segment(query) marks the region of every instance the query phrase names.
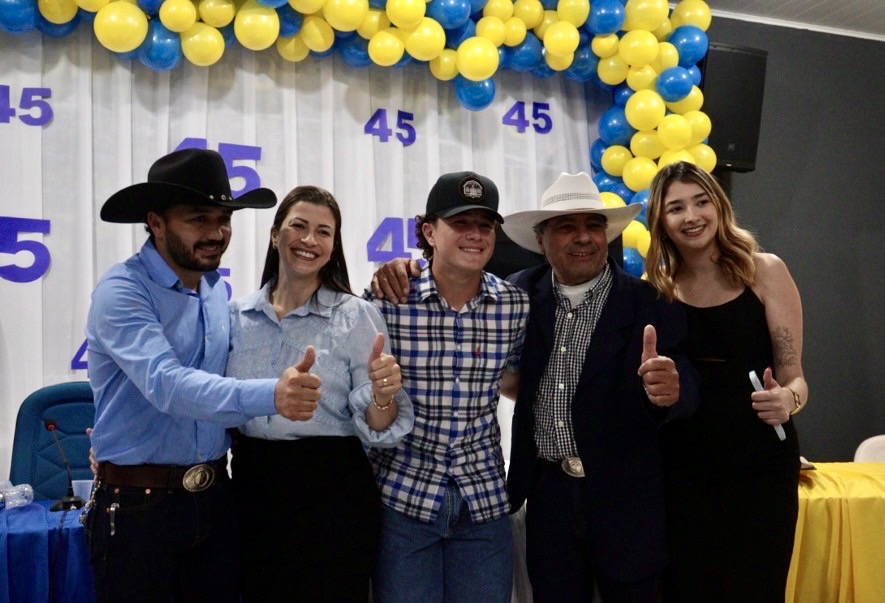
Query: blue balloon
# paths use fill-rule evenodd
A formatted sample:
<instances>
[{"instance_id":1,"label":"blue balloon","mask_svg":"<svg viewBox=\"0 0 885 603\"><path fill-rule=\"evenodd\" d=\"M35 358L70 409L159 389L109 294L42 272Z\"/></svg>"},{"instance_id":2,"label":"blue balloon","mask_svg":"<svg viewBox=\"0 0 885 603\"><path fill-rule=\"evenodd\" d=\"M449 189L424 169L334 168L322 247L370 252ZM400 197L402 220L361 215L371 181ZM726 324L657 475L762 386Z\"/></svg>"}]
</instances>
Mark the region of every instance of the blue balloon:
<instances>
[{"instance_id":1,"label":"blue balloon","mask_svg":"<svg viewBox=\"0 0 885 603\"><path fill-rule=\"evenodd\" d=\"M145 13L151 16L157 16L159 12L161 6L164 0L137 0L137 6L142 9Z\"/></svg>"},{"instance_id":2,"label":"blue balloon","mask_svg":"<svg viewBox=\"0 0 885 603\"><path fill-rule=\"evenodd\" d=\"M112 52L112 54L121 60L128 61L133 61L138 59L138 48L125 52Z\"/></svg>"},{"instance_id":3,"label":"blue balloon","mask_svg":"<svg viewBox=\"0 0 885 603\"><path fill-rule=\"evenodd\" d=\"M10 33L22 33L31 31L36 27L38 11L37 10L37 4L35 0L0 0L0 30Z\"/></svg>"},{"instance_id":4,"label":"blue balloon","mask_svg":"<svg viewBox=\"0 0 885 603\"><path fill-rule=\"evenodd\" d=\"M635 277L640 278L644 271L644 260L638 251L634 248L623 247L624 271Z\"/></svg>"},{"instance_id":5,"label":"blue balloon","mask_svg":"<svg viewBox=\"0 0 885 603\"><path fill-rule=\"evenodd\" d=\"M498 70L505 70L510 69L510 55L509 48L502 44L502 45L498 47L499 63Z\"/></svg>"},{"instance_id":6,"label":"blue balloon","mask_svg":"<svg viewBox=\"0 0 885 603\"><path fill-rule=\"evenodd\" d=\"M509 61L510 67L513 71L522 72L530 72L542 59L542 46L540 41L533 32L528 32L524 40L509 51Z\"/></svg>"},{"instance_id":7,"label":"blue balloon","mask_svg":"<svg viewBox=\"0 0 885 603\"><path fill-rule=\"evenodd\" d=\"M612 176L604 171L598 171L592 178L600 192L612 192L615 187L620 183L622 183L622 179Z\"/></svg>"},{"instance_id":8,"label":"blue balloon","mask_svg":"<svg viewBox=\"0 0 885 603\"><path fill-rule=\"evenodd\" d=\"M460 75L457 75L454 80L455 93L458 100L463 107L472 111L478 111L487 108L494 100L496 89L494 79L490 78L476 82L467 79Z\"/></svg>"},{"instance_id":9,"label":"blue balloon","mask_svg":"<svg viewBox=\"0 0 885 603\"><path fill-rule=\"evenodd\" d=\"M166 28L159 19L150 19L148 33L145 40L138 49L138 58L146 66L156 71L169 71L179 64L183 56L179 34Z\"/></svg>"},{"instance_id":10,"label":"blue balloon","mask_svg":"<svg viewBox=\"0 0 885 603\"><path fill-rule=\"evenodd\" d=\"M449 30L445 30L446 36L446 47L452 49L457 49L463 41L471 37L475 36L475 24L472 20L468 19L465 23L458 27Z\"/></svg>"},{"instance_id":11,"label":"blue balloon","mask_svg":"<svg viewBox=\"0 0 885 603\"><path fill-rule=\"evenodd\" d=\"M602 81L599 77L597 72L590 81L594 86L605 92L613 93L616 87L616 86L608 84Z\"/></svg>"},{"instance_id":12,"label":"blue balloon","mask_svg":"<svg viewBox=\"0 0 885 603\"><path fill-rule=\"evenodd\" d=\"M96 13L85 10L81 8L78 8L78 15L81 23L88 23L90 24L94 22L95 16Z\"/></svg>"},{"instance_id":13,"label":"blue balloon","mask_svg":"<svg viewBox=\"0 0 885 603\"><path fill-rule=\"evenodd\" d=\"M642 208L639 213L634 219L640 222L647 227L647 209L649 193L649 189L643 189L643 190L636 192L628 202L628 204L640 204Z\"/></svg>"},{"instance_id":14,"label":"blue balloon","mask_svg":"<svg viewBox=\"0 0 885 603\"><path fill-rule=\"evenodd\" d=\"M597 72L598 59L591 49L589 45L585 46L579 46L574 55L572 63L564 72L565 76L575 81L584 82L590 81Z\"/></svg>"},{"instance_id":15,"label":"blue balloon","mask_svg":"<svg viewBox=\"0 0 885 603\"><path fill-rule=\"evenodd\" d=\"M369 0L369 6L372 8L381 9L385 9L386 7L386 0Z\"/></svg>"},{"instance_id":16,"label":"blue balloon","mask_svg":"<svg viewBox=\"0 0 885 603\"><path fill-rule=\"evenodd\" d=\"M706 55L709 44L708 38L705 32L696 26L688 25L683 25L674 29L670 36L668 41L676 47L679 55L679 65L686 68L695 64L699 61Z\"/></svg>"},{"instance_id":17,"label":"blue balloon","mask_svg":"<svg viewBox=\"0 0 885 603\"><path fill-rule=\"evenodd\" d=\"M700 86L702 79L702 73L700 69L697 65L693 65L688 68L689 73L692 79L693 84L696 86Z\"/></svg>"},{"instance_id":18,"label":"blue balloon","mask_svg":"<svg viewBox=\"0 0 885 603\"><path fill-rule=\"evenodd\" d=\"M551 77L557 73L547 64L546 60L542 60L531 70L531 74L540 79L545 79Z\"/></svg>"},{"instance_id":19,"label":"blue balloon","mask_svg":"<svg viewBox=\"0 0 885 603\"><path fill-rule=\"evenodd\" d=\"M628 122L626 117L624 108L614 106L605 112L600 118L598 125L598 130L600 138L608 145L620 145L629 146L630 139L636 131Z\"/></svg>"},{"instance_id":20,"label":"blue balloon","mask_svg":"<svg viewBox=\"0 0 885 603\"><path fill-rule=\"evenodd\" d=\"M656 81L656 90L665 101L670 102L675 102L683 99L691 92L693 85L692 77L687 68L676 66L665 70L661 72Z\"/></svg>"},{"instance_id":21,"label":"blue balloon","mask_svg":"<svg viewBox=\"0 0 885 603\"><path fill-rule=\"evenodd\" d=\"M462 26L470 17L472 9L470 0L433 0L427 5L426 12L426 16L434 19L445 29L452 29Z\"/></svg>"},{"instance_id":22,"label":"blue balloon","mask_svg":"<svg viewBox=\"0 0 885 603\"><path fill-rule=\"evenodd\" d=\"M587 20L584 25L588 32L594 35L601 34L610 34L620 31L625 18L624 5L618 0L592 0L590 7L590 13Z\"/></svg>"},{"instance_id":23,"label":"blue balloon","mask_svg":"<svg viewBox=\"0 0 885 603\"><path fill-rule=\"evenodd\" d=\"M334 35L336 39L341 40L345 40L357 35L356 31L341 31L333 29Z\"/></svg>"},{"instance_id":24,"label":"blue balloon","mask_svg":"<svg viewBox=\"0 0 885 603\"><path fill-rule=\"evenodd\" d=\"M218 30L222 35L223 39L225 43L225 49L229 48L238 44L235 33L234 28L234 23L231 23L223 27L218 28Z\"/></svg>"},{"instance_id":25,"label":"blue balloon","mask_svg":"<svg viewBox=\"0 0 885 603\"><path fill-rule=\"evenodd\" d=\"M286 38L296 35L302 27L303 23L303 15L295 10L288 3L276 9L280 23L279 37Z\"/></svg>"},{"instance_id":26,"label":"blue balloon","mask_svg":"<svg viewBox=\"0 0 885 603\"><path fill-rule=\"evenodd\" d=\"M616 86L613 92L613 104L620 107L625 107L628 100L636 92L625 83L623 83Z\"/></svg>"},{"instance_id":27,"label":"blue balloon","mask_svg":"<svg viewBox=\"0 0 885 603\"><path fill-rule=\"evenodd\" d=\"M591 144L590 151L590 160L591 166L595 172L602 172L601 159L604 152L608 147L608 146L602 139L598 138Z\"/></svg>"},{"instance_id":28,"label":"blue balloon","mask_svg":"<svg viewBox=\"0 0 885 603\"><path fill-rule=\"evenodd\" d=\"M318 51L310 50L310 56L322 58L332 55L334 53L339 41L337 38L335 38L331 47L324 51Z\"/></svg>"},{"instance_id":29,"label":"blue balloon","mask_svg":"<svg viewBox=\"0 0 885 603\"><path fill-rule=\"evenodd\" d=\"M474 17L474 21L478 21L482 16L482 12L487 0L470 0L471 9L470 10L472 19Z\"/></svg>"},{"instance_id":30,"label":"blue balloon","mask_svg":"<svg viewBox=\"0 0 885 603\"><path fill-rule=\"evenodd\" d=\"M558 0L541 0L542 5L545 10L556 10L558 5Z\"/></svg>"},{"instance_id":31,"label":"blue balloon","mask_svg":"<svg viewBox=\"0 0 885 603\"><path fill-rule=\"evenodd\" d=\"M52 23L48 21L40 14L37 15L36 28L45 35L58 38L65 37L74 31L79 26L80 18L80 9L70 21L62 24Z\"/></svg>"},{"instance_id":32,"label":"blue balloon","mask_svg":"<svg viewBox=\"0 0 885 603\"><path fill-rule=\"evenodd\" d=\"M366 67L373 64L368 52L368 47L369 41L357 35L340 41L336 44L339 54L344 62L351 67L358 68Z\"/></svg>"},{"instance_id":33,"label":"blue balloon","mask_svg":"<svg viewBox=\"0 0 885 603\"><path fill-rule=\"evenodd\" d=\"M288 4L288 0L257 0L259 4L276 9Z\"/></svg>"}]
</instances>

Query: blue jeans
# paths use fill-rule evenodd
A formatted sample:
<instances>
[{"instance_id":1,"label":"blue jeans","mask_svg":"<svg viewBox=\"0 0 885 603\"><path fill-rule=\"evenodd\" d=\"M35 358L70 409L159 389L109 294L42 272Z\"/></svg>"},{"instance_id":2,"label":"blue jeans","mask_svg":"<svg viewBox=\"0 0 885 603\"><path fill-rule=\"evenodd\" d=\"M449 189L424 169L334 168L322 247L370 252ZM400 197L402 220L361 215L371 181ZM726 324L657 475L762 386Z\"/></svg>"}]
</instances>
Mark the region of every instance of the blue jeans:
<instances>
[{"instance_id":1,"label":"blue jeans","mask_svg":"<svg viewBox=\"0 0 885 603\"><path fill-rule=\"evenodd\" d=\"M382 531L373 580L373 594L375 603L416 602L459 602L510 603L512 587L512 536L509 516L479 524L471 523L467 507L454 484L449 484L437 517L431 524L417 521L385 506L382 512Z\"/></svg>"}]
</instances>

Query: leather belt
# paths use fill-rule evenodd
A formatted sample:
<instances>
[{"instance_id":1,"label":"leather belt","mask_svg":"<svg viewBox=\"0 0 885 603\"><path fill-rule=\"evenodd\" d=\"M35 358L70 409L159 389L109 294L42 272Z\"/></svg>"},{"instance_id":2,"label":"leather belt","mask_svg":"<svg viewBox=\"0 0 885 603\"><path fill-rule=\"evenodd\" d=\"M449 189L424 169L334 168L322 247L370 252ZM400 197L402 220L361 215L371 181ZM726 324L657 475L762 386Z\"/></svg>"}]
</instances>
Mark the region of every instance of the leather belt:
<instances>
[{"instance_id":1,"label":"leather belt","mask_svg":"<svg viewBox=\"0 0 885 603\"><path fill-rule=\"evenodd\" d=\"M124 466L102 461L99 465L99 480L108 485L115 486L145 488L182 489L192 492L200 492L206 490L215 482L217 475L227 470L227 457L223 456L215 461L191 466L165 465L152 465L148 464Z\"/></svg>"},{"instance_id":2,"label":"leather belt","mask_svg":"<svg viewBox=\"0 0 885 603\"><path fill-rule=\"evenodd\" d=\"M582 462L579 457L567 457L557 460L551 460L540 458L536 459L540 468L549 472L559 473L563 473L571 477L578 478L584 478L585 474Z\"/></svg>"}]
</instances>

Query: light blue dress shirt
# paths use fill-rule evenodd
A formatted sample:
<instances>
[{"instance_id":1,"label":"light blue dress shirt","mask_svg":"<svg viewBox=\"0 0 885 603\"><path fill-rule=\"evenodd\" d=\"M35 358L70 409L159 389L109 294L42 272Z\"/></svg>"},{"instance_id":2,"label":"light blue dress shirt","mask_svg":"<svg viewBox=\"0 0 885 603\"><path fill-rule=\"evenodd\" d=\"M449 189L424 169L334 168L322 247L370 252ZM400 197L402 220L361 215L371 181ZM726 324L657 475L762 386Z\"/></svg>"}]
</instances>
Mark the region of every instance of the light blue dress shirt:
<instances>
[{"instance_id":1,"label":"light blue dress shirt","mask_svg":"<svg viewBox=\"0 0 885 603\"><path fill-rule=\"evenodd\" d=\"M94 290L86 327L89 375L95 397L96 413L91 442L97 459L123 465L148 464L190 465L219 458L228 451L230 440L224 428L240 425L251 418L275 413L274 390L280 373L269 379L245 382L223 377L229 346L229 313L224 284L216 271L203 275L198 292L186 288L148 240L137 254L107 271Z\"/></svg>"},{"instance_id":2,"label":"light blue dress shirt","mask_svg":"<svg viewBox=\"0 0 885 603\"><path fill-rule=\"evenodd\" d=\"M398 417L387 429L377 432L368 427L364 414L372 398L371 382L368 373L368 361L377 332L385 335L385 352L389 353L389 339L386 325L376 307L355 296L321 287L307 303L278 319L269 299L270 283L260 290L231 304L231 345L226 374L241 379L250 379L279 374L285 369L300 362L307 347L312 344L316 351L316 360L310 371L321 378L321 397L313 417L308 421L289 421L277 415L255 418L239 428L242 433L250 437L272 440L295 439L314 436L358 436L365 446L392 447L413 428L414 420L412 404L403 390L397 394Z\"/></svg>"}]
</instances>

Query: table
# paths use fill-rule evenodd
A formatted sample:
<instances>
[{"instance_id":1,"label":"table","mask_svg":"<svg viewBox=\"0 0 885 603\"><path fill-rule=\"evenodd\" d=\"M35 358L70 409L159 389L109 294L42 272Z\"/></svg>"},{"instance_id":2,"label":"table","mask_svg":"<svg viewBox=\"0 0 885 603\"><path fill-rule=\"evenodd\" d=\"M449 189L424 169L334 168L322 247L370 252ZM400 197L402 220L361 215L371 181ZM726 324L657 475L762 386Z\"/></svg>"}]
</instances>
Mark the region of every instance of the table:
<instances>
[{"instance_id":1,"label":"table","mask_svg":"<svg viewBox=\"0 0 885 603\"><path fill-rule=\"evenodd\" d=\"M800 603L880 603L885 601L885 462L862 463L816 463L816 469L801 471L799 491L799 510L792 563L788 579L786 601Z\"/></svg>"},{"instance_id":2,"label":"table","mask_svg":"<svg viewBox=\"0 0 885 603\"><path fill-rule=\"evenodd\" d=\"M48 509L53 501L36 501L28 505L0 511L0 602L19 602L40 603L45 602L94 603L94 588L84 527L79 522L79 510L53 512Z\"/></svg>"}]
</instances>

